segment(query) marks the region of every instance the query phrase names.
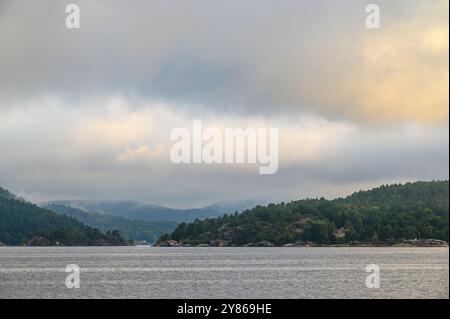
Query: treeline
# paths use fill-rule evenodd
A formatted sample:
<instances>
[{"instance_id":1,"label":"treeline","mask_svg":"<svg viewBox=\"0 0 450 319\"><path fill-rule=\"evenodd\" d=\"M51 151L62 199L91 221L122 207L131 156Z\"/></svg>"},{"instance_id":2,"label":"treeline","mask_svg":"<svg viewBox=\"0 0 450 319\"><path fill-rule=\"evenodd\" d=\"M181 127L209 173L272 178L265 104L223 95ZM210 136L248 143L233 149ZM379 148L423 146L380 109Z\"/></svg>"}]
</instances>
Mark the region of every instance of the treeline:
<instances>
[{"instance_id":1,"label":"treeline","mask_svg":"<svg viewBox=\"0 0 450 319\"><path fill-rule=\"evenodd\" d=\"M344 198L329 200L323 198L302 200L265 206L259 206L239 214L225 215L221 217L180 224L172 233L161 237L159 243L173 240L190 245L208 244L232 246L252 245L261 242L267 242L277 245L282 245L301 242L312 242L325 245L332 244L390 243L406 239L438 239L448 241L449 223L449 181L434 181L432 182L421 182L383 186L367 191L361 191Z\"/></svg>"},{"instance_id":2,"label":"treeline","mask_svg":"<svg viewBox=\"0 0 450 319\"><path fill-rule=\"evenodd\" d=\"M122 245L131 244L124 239L118 231L111 231L103 233L97 229L89 227L71 217L58 215L48 210L39 207L15 196L5 189L0 188L0 242L7 245L40 245L87 246Z\"/></svg>"}]
</instances>

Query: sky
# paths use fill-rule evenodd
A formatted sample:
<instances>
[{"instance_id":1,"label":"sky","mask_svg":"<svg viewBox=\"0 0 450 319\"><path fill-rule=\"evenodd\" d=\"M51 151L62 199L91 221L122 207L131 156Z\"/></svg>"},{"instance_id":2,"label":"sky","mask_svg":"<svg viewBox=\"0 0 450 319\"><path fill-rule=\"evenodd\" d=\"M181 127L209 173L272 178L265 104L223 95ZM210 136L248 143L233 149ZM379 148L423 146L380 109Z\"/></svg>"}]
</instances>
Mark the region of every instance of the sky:
<instances>
[{"instance_id":1,"label":"sky","mask_svg":"<svg viewBox=\"0 0 450 319\"><path fill-rule=\"evenodd\" d=\"M447 0L332 1L262 0L230 0L224 1L190 0L133 1L133 5L119 0L98 1L0 0L0 185L33 201L68 199L136 200L176 207L197 207L221 201L245 199L260 199L265 202L321 196L332 198L387 183L449 178L449 59L449 9ZM200 119L205 127L275 127L279 129L279 169L274 175L260 175L254 164L175 164L170 161L170 132L177 127L192 128L192 120ZM80 6L80 29L67 29L65 8L70 2ZM374 2L380 7L380 29L366 28L366 5Z\"/></svg>"}]
</instances>

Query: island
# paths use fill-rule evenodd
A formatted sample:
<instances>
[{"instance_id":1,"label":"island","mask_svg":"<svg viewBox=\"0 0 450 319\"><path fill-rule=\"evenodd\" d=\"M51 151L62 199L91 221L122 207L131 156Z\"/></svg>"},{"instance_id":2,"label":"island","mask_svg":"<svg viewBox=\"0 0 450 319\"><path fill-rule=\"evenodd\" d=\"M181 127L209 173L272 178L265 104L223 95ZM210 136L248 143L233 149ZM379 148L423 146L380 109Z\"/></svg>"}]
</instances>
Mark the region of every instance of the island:
<instances>
[{"instance_id":1,"label":"island","mask_svg":"<svg viewBox=\"0 0 450 319\"><path fill-rule=\"evenodd\" d=\"M444 247L448 246L449 230L449 181L432 181L387 185L383 185L368 191L359 191L347 197L330 200L322 198L304 199L287 203L270 204L266 206L259 206L241 213L227 214L220 217L194 221L193 223L182 223L172 232L161 237L155 245L168 247L189 246L236 246L259 247L286 246L399 246Z\"/></svg>"}]
</instances>

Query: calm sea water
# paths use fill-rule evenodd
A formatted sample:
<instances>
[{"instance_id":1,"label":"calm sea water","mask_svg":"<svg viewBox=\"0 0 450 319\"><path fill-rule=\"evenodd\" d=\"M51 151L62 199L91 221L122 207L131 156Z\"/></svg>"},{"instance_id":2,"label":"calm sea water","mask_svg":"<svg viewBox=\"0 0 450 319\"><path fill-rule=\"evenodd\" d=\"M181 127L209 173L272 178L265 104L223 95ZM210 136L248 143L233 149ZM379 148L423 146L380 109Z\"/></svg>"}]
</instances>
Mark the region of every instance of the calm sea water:
<instances>
[{"instance_id":1,"label":"calm sea water","mask_svg":"<svg viewBox=\"0 0 450 319\"><path fill-rule=\"evenodd\" d=\"M66 248L0 247L0 298L449 298L449 248L444 248L165 248L143 247L82 247ZM66 275L65 269L68 264L77 264L81 268L80 289L68 289L65 284ZM380 288L367 288L365 282L367 276L366 267L369 263L380 266Z\"/></svg>"}]
</instances>

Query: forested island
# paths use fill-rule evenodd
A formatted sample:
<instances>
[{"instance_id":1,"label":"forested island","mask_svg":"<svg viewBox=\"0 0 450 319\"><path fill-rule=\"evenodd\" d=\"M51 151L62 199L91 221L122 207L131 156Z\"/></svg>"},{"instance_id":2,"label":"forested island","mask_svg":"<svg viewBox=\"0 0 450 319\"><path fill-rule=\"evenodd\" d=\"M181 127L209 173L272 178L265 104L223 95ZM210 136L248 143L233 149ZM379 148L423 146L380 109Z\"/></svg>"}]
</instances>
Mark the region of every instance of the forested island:
<instances>
[{"instance_id":1,"label":"forested island","mask_svg":"<svg viewBox=\"0 0 450 319\"><path fill-rule=\"evenodd\" d=\"M4 245L52 246L117 246L130 245L132 243L124 239L120 233L116 230L107 231L103 233L99 230L85 225L74 218L63 215L59 215L47 209L41 208L18 197L0 187L0 243Z\"/></svg>"},{"instance_id":2,"label":"forested island","mask_svg":"<svg viewBox=\"0 0 450 319\"><path fill-rule=\"evenodd\" d=\"M307 199L258 207L242 212L211 219L197 220L192 223L182 223L172 233L162 236L157 243L158 246L281 246L336 245L402 245L445 246L449 236L449 181L433 181L386 185L367 191L359 191L347 197L329 200L323 198Z\"/></svg>"}]
</instances>

